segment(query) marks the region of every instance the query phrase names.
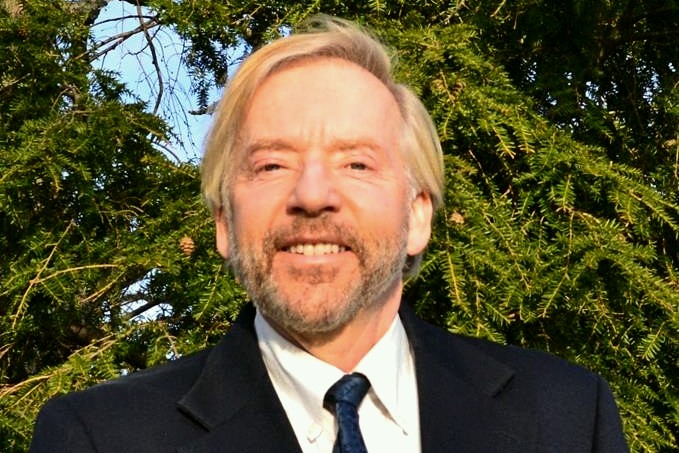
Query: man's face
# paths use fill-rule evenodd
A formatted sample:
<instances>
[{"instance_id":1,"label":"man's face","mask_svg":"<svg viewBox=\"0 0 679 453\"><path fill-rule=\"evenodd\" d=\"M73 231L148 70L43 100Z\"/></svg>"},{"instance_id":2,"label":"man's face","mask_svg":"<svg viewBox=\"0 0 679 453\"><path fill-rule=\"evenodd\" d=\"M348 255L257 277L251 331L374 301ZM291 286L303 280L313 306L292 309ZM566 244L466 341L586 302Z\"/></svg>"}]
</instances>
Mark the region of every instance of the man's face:
<instances>
[{"instance_id":1,"label":"man's face","mask_svg":"<svg viewBox=\"0 0 679 453\"><path fill-rule=\"evenodd\" d=\"M325 58L295 64L281 69L268 77L256 91L246 112L235 159L230 196L231 213L217 217L217 241L220 252L231 260L237 275L256 305L270 322L287 331L306 334L332 333L350 322L360 310L389 302L398 303L402 284L401 271L407 254L418 254L428 241L432 206L427 195L414 193L410 187L404 161L398 148L402 122L398 107L390 91L375 77L358 66L343 60Z\"/></svg>"}]
</instances>

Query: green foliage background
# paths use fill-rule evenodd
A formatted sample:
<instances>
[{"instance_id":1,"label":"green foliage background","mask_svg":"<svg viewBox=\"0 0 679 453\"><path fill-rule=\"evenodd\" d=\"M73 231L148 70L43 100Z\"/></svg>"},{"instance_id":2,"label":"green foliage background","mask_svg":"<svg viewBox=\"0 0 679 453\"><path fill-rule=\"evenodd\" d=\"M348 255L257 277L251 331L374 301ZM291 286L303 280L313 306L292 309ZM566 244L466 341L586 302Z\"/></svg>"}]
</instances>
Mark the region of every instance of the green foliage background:
<instances>
[{"instance_id":1,"label":"green foliage background","mask_svg":"<svg viewBox=\"0 0 679 453\"><path fill-rule=\"evenodd\" d=\"M679 1L577 1L350 1L140 0L150 49L157 29L174 29L186 43L183 62L191 71L197 110L210 108L210 88L223 82L242 56L318 11L368 24L396 53L399 79L411 85L424 100L439 127L447 162L446 206L436 219L436 228L420 276L407 284L406 298L423 317L452 331L547 350L597 371L608 379L620 405L626 435L633 451L674 451L679 435L679 177ZM228 327L247 298L213 252L212 222L200 199L197 163L172 160L164 150L174 131L154 111L154 99L135 99L117 74L94 69L92 61L113 42L94 41L91 30L107 1L0 0L0 285L0 452L26 451L38 407L50 398L211 345ZM196 248L189 254L181 247L189 238Z\"/></svg>"}]
</instances>

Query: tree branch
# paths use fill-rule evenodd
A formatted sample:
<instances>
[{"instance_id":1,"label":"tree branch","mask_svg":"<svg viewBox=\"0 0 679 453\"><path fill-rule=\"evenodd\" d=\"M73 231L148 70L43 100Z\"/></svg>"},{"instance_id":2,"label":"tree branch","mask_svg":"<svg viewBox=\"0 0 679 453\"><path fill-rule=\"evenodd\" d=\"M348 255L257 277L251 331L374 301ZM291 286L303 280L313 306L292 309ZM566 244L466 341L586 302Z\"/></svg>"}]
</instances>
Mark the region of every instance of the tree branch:
<instances>
[{"instance_id":1,"label":"tree branch","mask_svg":"<svg viewBox=\"0 0 679 453\"><path fill-rule=\"evenodd\" d=\"M126 15L112 18L104 19L91 25L96 26L102 25L107 23L116 22L122 20L143 18L152 21L157 18L154 16L133 14L135 15Z\"/></svg>"},{"instance_id":2,"label":"tree branch","mask_svg":"<svg viewBox=\"0 0 679 453\"><path fill-rule=\"evenodd\" d=\"M150 29L160 25L156 17L144 22L137 28L111 36L101 41L93 47L93 50L99 49L111 43L111 45L100 51L90 55L90 61L93 61L114 49L133 36L141 32L146 32Z\"/></svg>"},{"instance_id":3,"label":"tree branch","mask_svg":"<svg viewBox=\"0 0 679 453\"><path fill-rule=\"evenodd\" d=\"M154 67L158 81L158 92L153 110L153 114L156 115L160 106L164 88L163 85L163 79L161 69L158 60L154 43L146 25L148 22L143 22L142 16L143 16L140 3L138 1L137 6L137 11L141 28L143 29L144 36L148 44L152 59L152 63Z\"/></svg>"},{"instance_id":4,"label":"tree branch","mask_svg":"<svg viewBox=\"0 0 679 453\"><path fill-rule=\"evenodd\" d=\"M128 318L126 319L132 319L137 316L162 303L161 301L151 301L127 313Z\"/></svg>"}]
</instances>

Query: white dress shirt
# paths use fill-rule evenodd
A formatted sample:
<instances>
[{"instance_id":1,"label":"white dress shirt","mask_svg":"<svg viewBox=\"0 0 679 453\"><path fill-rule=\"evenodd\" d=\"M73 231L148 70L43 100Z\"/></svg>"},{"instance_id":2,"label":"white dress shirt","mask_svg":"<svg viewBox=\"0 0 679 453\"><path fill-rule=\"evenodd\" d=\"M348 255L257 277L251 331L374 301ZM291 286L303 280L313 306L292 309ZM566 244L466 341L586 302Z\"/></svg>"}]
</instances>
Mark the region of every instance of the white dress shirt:
<instances>
[{"instance_id":1,"label":"white dress shirt","mask_svg":"<svg viewBox=\"0 0 679 453\"><path fill-rule=\"evenodd\" d=\"M397 315L387 332L362 359L353 371L363 373L371 381L371 388L359 408L359 422L367 449L370 453L389 452L421 452L417 388L413 357L405 331ZM257 311L255 326L260 350L269 375L301 447L304 453L331 453L336 435L335 417L323 407L323 398L329 387L344 375L343 371L317 358L296 346L278 334Z\"/></svg>"}]
</instances>

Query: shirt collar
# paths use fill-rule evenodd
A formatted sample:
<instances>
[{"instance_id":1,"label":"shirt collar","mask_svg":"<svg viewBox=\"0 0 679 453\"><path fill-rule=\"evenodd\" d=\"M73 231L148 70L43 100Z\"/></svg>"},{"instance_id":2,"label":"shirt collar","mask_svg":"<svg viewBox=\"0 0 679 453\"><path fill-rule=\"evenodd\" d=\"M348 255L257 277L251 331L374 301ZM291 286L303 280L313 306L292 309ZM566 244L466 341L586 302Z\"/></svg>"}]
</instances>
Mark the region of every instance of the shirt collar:
<instances>
[{"instance_id":1,"label":"shirt collar","mask_svg":"<svg viewBox=\"0 0 679 453\"><path fill-rule=\"evenodd\" d=\"M315 357L292 343L283 337L265 320L258 310L255 319L255 328L262 357L271 379L276 387L286 395L295 395L295 400L303 412L299 414L293 414L293 418L298 417L311 417L312 422L321 426L332 424L332 415L323 408L323 398L328 388L344 374L341 370Z\"/></svg>"},{"instance_id":2,"label":"shirt collar","mask_svg":"<svg viewBox=\"0 0 679 453\"><path fill-rule=\"evenodd\" d=\"M307 412L319 425L332 416L321 407L326 390L345 374L342 370L317 358L284 338L257 312L255 319L255 327L262 356L271 378L288 394L297 394ZM383 407L388 415L407 433L414 424L413 415L399 403L399 397L405 390L406 380L402 377L415 374L413 359L406 333L399 316L395 316L387 332L368 352L354 369L368 377L371 383L369 395L373 395Z\"/></svg>"},{"instance_id":3,"label":"shirt collar","mask_svg":"<svg viewBox=\"0 0 679 453\"><path fill-rule=\"evenodd\" d=\"M388 414L407 433L411 428L413 414L400 403L399 396L412 391L407 385L408 380L403 377L415 375L414 364L407 336L399 316L396 316L391 325L385 334L362 359L354 370L363 374L369 378L373 392Z\"/></svg>"}]
</instances>

